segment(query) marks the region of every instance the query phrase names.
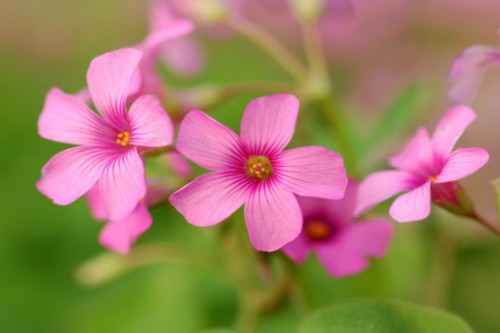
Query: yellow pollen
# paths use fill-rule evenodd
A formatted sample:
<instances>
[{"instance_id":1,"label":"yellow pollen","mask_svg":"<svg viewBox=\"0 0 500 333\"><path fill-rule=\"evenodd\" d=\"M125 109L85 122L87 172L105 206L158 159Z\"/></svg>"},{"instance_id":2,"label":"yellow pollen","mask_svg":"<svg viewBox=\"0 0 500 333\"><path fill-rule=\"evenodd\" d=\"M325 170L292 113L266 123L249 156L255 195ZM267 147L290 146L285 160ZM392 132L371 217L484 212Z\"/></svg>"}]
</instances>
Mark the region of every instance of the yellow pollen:
<instances>
[{"instance_id":1,"label":"yellow pollen","mask_svg":"<svg viewBox=\"0 0 500 333\"><path fill-rule=\"evenodd\" d=\"M251 156L248 160L245 168L247 175L258 180L264 180L268 178L272 175L272 169L271 164L268 158L263 156Z\"/></svg>"},{"instance_id":2,"label":"yellow pollen","mask_svg":"<svg viewBox=\"0 0 500 333\"><path fill-rule=\"evenodd\" d=\"M429 179L431 182L435 182L437 179L437 177L435 176L430 176Z\"/></svg>"},{"instance_id":3,"label":"yellow pollen","mask_svg":"<svg viewBox=\"0 0 500 333\"><path fill-rule=\"evenodd\" d=\"M131 134L128 132L122 132L124 133L119 133L117 136L116 143L124 147L128 145L129 145L131 138Z\"/></svg>"},{"instance_id":4,"label":"yellow pollen","mask_svg":"<svg viewBox=\"0 0 500 333\"><path fill-rule=\"evenodd\" d=\"M331 229L330 225L323 221L309 221L311 222L307 222L304 226L305 232L309 239L316 241L328 239L331 235Z\"/></svg>"}]
</instances>

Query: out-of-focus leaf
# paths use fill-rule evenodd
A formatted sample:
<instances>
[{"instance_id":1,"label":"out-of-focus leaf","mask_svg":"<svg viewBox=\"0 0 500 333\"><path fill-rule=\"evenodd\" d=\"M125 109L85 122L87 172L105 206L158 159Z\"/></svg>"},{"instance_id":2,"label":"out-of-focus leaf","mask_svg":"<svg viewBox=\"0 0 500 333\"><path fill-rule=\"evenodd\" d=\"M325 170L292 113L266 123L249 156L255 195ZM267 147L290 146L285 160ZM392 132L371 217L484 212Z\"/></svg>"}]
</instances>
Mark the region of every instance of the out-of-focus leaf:
<instances>
[{"instance_id":1,"label":"out-of-focus leaf","mask_svg":"<svg viewBox=\"0 0 500 333\"><path fill-rule=\"evenodd\" d=\"M417 121L422 118L428 108L427 105L429 101L428 94L424 86L415 84L410 86L402 91L395 99L379 119L378 123L374 129L373 133L368 139L365 146L366 151L369 151L387 138L398 132L404 131L411 127Z\"/></svg>"},{"instance_id":2,"label":"out-of-focus leaf","mask_svg":"<svg viewBox=\"0 0 500 333\"><path fill-rule=\"evenodd\" d=\"M400 333L435 333L439 332L460 333L473 333L472 329L459 317L442 311L397 301L379 300L372 300L368 299L346 304L340 305L321 310L308 317L300 326L299 333Z\"/></svg>"},{"instance_id":3,"label":"out-of-focus leaf","mask_svg":"<svg viewBox=\"0 0 500 333\"><path fill-rule=\"evenodd\" d=\"M217 329L206 330L199 332L200 333L241 333L241 331L230 329L221 328Z\"/></svg>"}]
</instances>

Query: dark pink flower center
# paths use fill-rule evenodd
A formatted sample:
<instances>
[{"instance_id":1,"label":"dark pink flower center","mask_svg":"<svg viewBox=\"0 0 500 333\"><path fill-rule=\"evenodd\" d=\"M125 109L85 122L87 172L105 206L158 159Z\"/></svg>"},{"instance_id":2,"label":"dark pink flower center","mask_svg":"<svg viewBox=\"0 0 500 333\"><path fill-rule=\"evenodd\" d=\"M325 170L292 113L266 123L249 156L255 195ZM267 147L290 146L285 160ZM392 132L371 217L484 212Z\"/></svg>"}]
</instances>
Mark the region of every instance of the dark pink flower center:
<instances>
[{"instance_id":1,"label":"dark pink flower center","mask_svg":"<svg viewBox=\"0 0 500 333\"><path fill-rule=\"evenodd\" d=\"M272 167L270 161L267 157L261 156L253 156L248 159L246 166L246 171L247 175L255 179L260 180L264 180L269 178L272 174Z\"/></svg>"},{"instance_id":2,"label":"dark pink flower center","mask_svg":"<svg viewBox=\"0 0 500 333\"><path fill-rule=\"evenodd\" d=\"M333 232L332 228L330 224L324 221L320 220L312 220L305 223L304 228L305 233L310 241L322 241L328 239L332 236Z\"/></svg>"},{"instance_id":3,"label":"dark pink flower center","mask_svg":"<svg viewBox=\"0 0 500 333\"><path fill-rule=\"evenodd\" d=\"M129 145L131 139L131 135L130 132L126 131L118 134L117 135L116 143L122 146L123 147L125 147Z\"/></svg>"}]
</instances>

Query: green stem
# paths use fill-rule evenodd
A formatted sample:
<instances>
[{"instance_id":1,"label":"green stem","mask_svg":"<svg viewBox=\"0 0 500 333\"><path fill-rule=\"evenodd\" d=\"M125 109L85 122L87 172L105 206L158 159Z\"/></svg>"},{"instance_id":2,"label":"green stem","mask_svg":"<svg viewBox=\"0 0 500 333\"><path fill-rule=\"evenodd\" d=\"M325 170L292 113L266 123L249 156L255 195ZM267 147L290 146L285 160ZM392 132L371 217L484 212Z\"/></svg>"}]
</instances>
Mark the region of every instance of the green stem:
<instances>
[{"instance_id":1,"label":"green stem","mask_svg":"<svg viewBox=\"0 0 500 333\"><path fill-rule=\"evenodd\" d=\"M317 99L318 106L324 117L330 125L332 133L339 145L340 152L343 156L346 169L350 174L356 176L357 172L356 162L354 153L352 149L353 146L346 126L342 125L342 120L340 116L340 111L336 105L335 105L331 96L324 96Z\"/></svg>"},{"instance_id":2,"label":"green stem","mask_svg":"<svg viewBox=\"0 0 500 333\"><path fill-rule=\"evenodd\" d=\"M494 224L491 223L481 216L476 212L474 212L470 217L476 221L487 229L493 233L498 236L500 236L500 228L498 225Z\"/></svg>"},{"instance_id":3,"label":"green stem","mask_svg":"<svg viewBox=\"0 0 500 333\"><path fill-rule=\"evenodd\" d=\"M329 88L330 85L329 82L328 67L323 46L320 38L319 33L316 22L308 22L302 21L301 24L303 39L305 47L307 57L309 65L313 74L321 78Z\"/></svg>"},{"instance_id":4,"label":"green stem","mask_svg":"<svg viewBox=\"0 0 500 333\"><path fill-rule=\"evenodd\" d=\"M272 35L260 26L241 16L234 20L230 20L227 22L230 27L243 36L244 36L259 46L264 50L280 64L289 74L299 81L302 81L307 75L307 70L300 60L284 46Z\"/></svg>"},{"instance_id":5,"label":"green stem","mask_svg":"<svg viewBox=\"0 0 500 333\"><path fill-rule=\"evenodd\" d=\"M431 306L443 308L447 306L450 288L455 267L457 246L458 246L457 240L447 232L440 230L434 232L434 239L433 257L430 280L429 279L428 288L427 303Z\"/></svg>"},{"instance_id":6,"label":"green stem","mask_svg":"<svg viewBox=\"0 0 500 333\"><path fill-rule=\"evenodd\" d=\"M145 150L140 153L141 156L146 157L155 157L171 152L175 152L176 150L174 146L167 146L165 147L158 148L154 149L151 149Z\"/></svg>"}]
</instances>

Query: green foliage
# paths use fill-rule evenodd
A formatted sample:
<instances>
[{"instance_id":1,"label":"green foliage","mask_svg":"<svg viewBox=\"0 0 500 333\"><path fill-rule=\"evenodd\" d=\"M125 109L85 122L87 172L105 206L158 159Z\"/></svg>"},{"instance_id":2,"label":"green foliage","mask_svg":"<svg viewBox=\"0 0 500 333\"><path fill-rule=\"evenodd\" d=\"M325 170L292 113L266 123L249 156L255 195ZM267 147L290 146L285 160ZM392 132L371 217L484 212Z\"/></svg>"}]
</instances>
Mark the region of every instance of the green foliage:
<instances>
[{"instance_id":1,"label":"green foliage","mask_svg":"<svg viewBox=\"0 0 500 333\"><path fill-rule=\"evenodd\" d=\"M472 333L471 328L461 319L451 314L433 309L397 301L377 300L368 299L341 305L321 310L313 314L304 321L300 327L299 333L395 333L435 333L439 332L460 333Z\"/></svg>"}]
</instances>

